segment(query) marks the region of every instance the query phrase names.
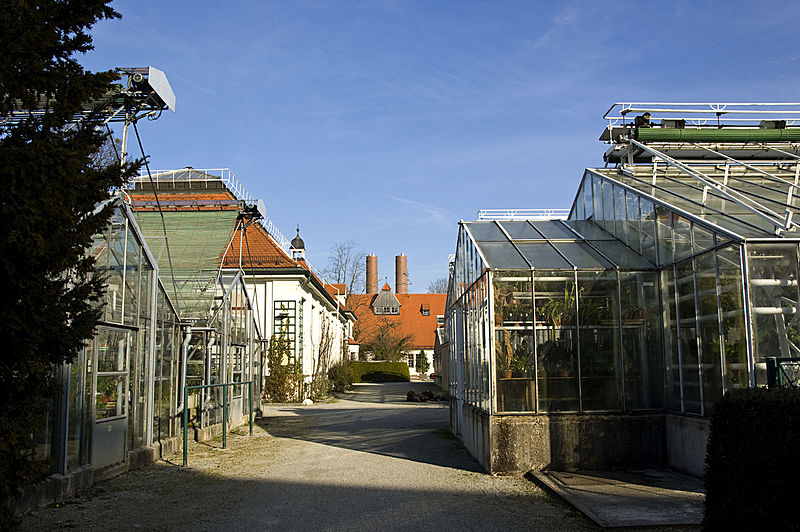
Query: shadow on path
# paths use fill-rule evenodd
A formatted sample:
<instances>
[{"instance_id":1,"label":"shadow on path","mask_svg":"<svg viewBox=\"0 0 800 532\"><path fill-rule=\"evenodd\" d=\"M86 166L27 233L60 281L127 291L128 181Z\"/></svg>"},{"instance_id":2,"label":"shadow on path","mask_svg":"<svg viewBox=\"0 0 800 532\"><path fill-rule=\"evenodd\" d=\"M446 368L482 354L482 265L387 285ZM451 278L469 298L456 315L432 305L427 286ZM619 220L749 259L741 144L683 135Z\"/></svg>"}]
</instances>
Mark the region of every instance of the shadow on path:
<instances>
[{"instance_id":1,"label":"shadow on path","mask_svg":"<svg viewBox=\"0 0 800 532\"><path fill-rule=\"evenodd\" d=\"M355 391L344 396L340 402L326 405L315 406L280 407L279 412L292 415L267 416L258 424L273 436L300 440L446 467L478 472L484 471L449 431L449 407L447 403L418 403L406 402L405 394L409 389L419 393L425 389L441 392L433 384L419 383L389 383L355 387Z\"/></svg>"}]
</instances>

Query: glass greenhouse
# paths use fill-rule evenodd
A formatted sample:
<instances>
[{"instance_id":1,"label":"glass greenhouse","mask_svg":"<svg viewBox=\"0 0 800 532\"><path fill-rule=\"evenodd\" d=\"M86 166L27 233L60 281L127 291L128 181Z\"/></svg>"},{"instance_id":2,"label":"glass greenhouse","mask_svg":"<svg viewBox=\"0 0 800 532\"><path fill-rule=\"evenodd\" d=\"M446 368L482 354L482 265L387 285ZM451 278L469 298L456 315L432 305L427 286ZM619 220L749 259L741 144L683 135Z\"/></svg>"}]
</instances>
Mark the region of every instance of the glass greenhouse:
<instances>
[{"instance_id":1,"label":"glass greenhouse","mask_svg":"<svg viewBox=\"0 0 800 532\"><path fill-rule=\"evenodd\" d=\"M175 436L178 429L174 419L178 367L176 354L180 336L178 316L158 276L158 267L133 219L132 211L119 201L107 231L95 236L91 250L100 271L105 273L107 287L103 316L93 337L72 364L58 368L62 392L54 402L47 426L39 435L38 456L51 457L53 472L64 473L89 464L97 471L125 461L127 451L142 447L167 436Z\"/></svg>"},{"instance_id":2,"label":"glass greenhouse","mask_svg":"<svg viewBox=\"0 0 800 532\"><path fill-rule=\"evenodd\" d=\"M139 454L152 455L157 447L178 450L183 409L189 408L191 425L199 430L222 422L222 388L190 392L187 405L183 405L183 386L261 380L261 341L241 271L223 274L218 266L234 231L240 204L235 203L235 211L223 211L214 219L214 212L204 214L202 227L216 230L197 233L198 219L182 212L166 213L167 224L161 225L159 212L148 212L133 201L129 204L118 197L110 226L96 237L90 250L107 282L103 313L95 334L72 364L57 368L62 391L54 401L47 424L37 435L37 455L52 458L52 472L80 477L77 486L142 461ZM229 421L234 424L246 418L250 408L247 385L233 385L229 390ZM173 244L167 253L166 242Z\"/></svg>"},{"instance_id":3,"label":"glass greenhouse","mask_svg":"<svg viewBox=\"0 0 800 532\"><path fill-rule=\"evenodd\" d=\"M726 389L766 385L766 358L791 358L800 355L798 312L798 233L794 215L800 207L800 149L794 138L798 133L759 107L731 106L726 127L691 126L674 115L696 117L710 109L672 105L616 104L605 117L611 122L603 137L612 144L605 157L607 167L586 170L566 219L523 219L515 212L498 219L461 222L448 299L451 395L457 399L453 431L464 434L464 407L475 416L649 412L706 419ZM774 110L792 116L800 106ZM642 113L633 123L626 123L627 114Z\"/></svg>"}]
</instances>

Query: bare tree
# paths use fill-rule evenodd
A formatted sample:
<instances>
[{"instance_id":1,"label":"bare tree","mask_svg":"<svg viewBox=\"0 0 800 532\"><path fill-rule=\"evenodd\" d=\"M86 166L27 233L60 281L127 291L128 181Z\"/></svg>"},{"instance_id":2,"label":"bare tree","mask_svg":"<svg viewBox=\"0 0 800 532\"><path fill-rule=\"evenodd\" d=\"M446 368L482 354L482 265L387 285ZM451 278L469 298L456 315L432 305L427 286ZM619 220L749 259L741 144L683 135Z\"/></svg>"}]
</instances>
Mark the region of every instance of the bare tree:
<instances>
[{"instance_id":1,"label":"bare tree","mask_svg":"<svg viewBox=\"0 0 800 532\"><path fill-rule=\"evenodd\" d=\"M101 147L92 157L92 164L98 168L105 168L113 164L115 164L120 161L121 144L121 140L114 137L109 133L105 138Z\"/></svg>"},{"instance_id":2,"label":"bare tree","mask_svg":"<svg viewBox=\"0 0 800 532\"><path fill-rule=\"evenodd\" d=\"M446 293L448 288L448 278L440 278L434 280L429 283L428 288L428 293Z\"/></svg>"},{"instance_id":3,"label":"bare tree","mask_svg":"<svg viewBox=\"0 0 800 532\"><path fill-rule=\"evenodd\" d=\"M365 254L358 250L358 242L353 239L349 239L343 242L334 243L330 249L327 267L322 271L331 282L345 284L347 288L347 293L363 293L365 284L364 276L365 268Z\"/></svg>"},{"instance_id":4,"label":"bare tree","mask_svg":"<svg viewBox=\"0 0 800 532\"><path fill-rule=\"evenodd\" d=\"M334 344L335 338L332 324L330 319L326 318L321 321L320 340L317 346L312 338L312 349L315 354L312 360L312 373L311 394L313 399L318 399L327 395L330 387L330 383L328 377L328 371L330 367L331 358L334 351Z\"/></svg>"},{"instance_id":5,"label":"bare tree","mask_svg":"<svg viewBox=\"0 0 800 532\"><path fill-rule=\"evenodd\" d=\"M385 360L394 362L402 360L407 350L411 347L413 339L412 335L408 334L403 335L399 328L399 323L395 321L390 321L385 318L376 324L375 334L361 347L366 352L370 352L377 360Z\"/></svg>"}]
</instances>

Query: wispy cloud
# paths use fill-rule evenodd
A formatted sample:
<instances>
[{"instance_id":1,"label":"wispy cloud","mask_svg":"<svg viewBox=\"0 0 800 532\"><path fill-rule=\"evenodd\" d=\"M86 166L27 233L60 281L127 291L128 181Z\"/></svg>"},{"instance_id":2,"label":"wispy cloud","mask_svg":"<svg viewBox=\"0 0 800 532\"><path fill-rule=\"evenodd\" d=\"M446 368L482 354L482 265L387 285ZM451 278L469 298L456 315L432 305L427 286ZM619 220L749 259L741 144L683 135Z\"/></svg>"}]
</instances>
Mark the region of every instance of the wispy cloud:
<instances>
[{"instance_id":1,"label":"wispy cloud","mask_svg":"<svg viewBox=\"0 0 800 532\"><path fill-rule=\"evenodd\" d=\"M385 227L394 227L403 226L407 227L436 224L437 225L446 225L450 226L455 216L454 212L440 206L387 194L385 197L399 204L402 208L395 215L388 218L381 225Z\"/></svg>"}]
</instances>

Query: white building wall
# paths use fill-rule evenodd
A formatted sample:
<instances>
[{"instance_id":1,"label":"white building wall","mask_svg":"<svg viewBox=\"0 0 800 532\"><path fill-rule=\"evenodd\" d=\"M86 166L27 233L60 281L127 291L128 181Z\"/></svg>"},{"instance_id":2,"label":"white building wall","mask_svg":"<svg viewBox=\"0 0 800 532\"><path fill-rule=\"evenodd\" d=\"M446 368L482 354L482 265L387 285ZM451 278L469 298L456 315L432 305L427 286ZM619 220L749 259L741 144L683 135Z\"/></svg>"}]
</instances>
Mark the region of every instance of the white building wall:
<instances>
[{"instance_id":1,"label":"white building wall","mask_svg":"<svg viewBox=\"0 0 800 532\"><path fill-rule=\"evenodd\" d=\"M351 333L352 326L341 315L336 307L329 301L303 276L289 277L257 276L247 275L246 282L248 293L257 301L255 312L257 321L263 338L268 339L273 336L274 310L275 301L296 301L296 307L297 355L302 357L302 372L310 381L314 366L314 357L320 346L322 335L322 324L327 322L333 335L333 344L330 362L332 364L342 359L342 347Z\"/></svg>"},{"instance_id":2,"label":"white building wall","mask_svg":"<svg viewBox=\"0 0 800 532\"><path fill-rule=\"evenodd\" d=\"M416 349L408 353L409 358L406 359L409 366L409 371L411 375L415 375L419 374L419 370L416 364L416 357L419 352L422 351L424 352L428 360L428 370L426 371L424 376L426 376L433 372L434 372L433 360L434 354L434 349Z\"/></svg>"}]
</instances>

